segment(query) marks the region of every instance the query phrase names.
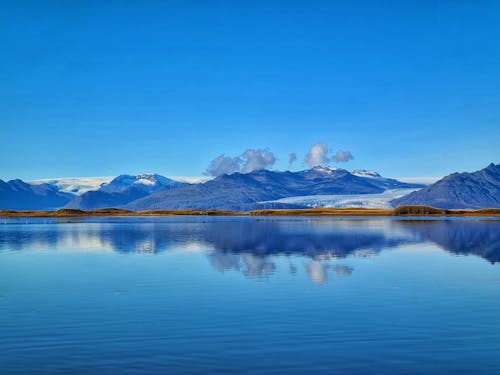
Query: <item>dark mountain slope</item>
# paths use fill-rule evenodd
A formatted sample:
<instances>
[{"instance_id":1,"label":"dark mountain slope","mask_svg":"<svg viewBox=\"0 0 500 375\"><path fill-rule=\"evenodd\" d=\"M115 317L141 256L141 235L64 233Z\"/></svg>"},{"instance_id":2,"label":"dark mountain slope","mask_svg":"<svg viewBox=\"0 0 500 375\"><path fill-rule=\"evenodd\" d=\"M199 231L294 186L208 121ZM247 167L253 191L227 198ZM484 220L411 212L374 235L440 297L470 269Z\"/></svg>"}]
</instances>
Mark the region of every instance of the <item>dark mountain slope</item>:
<instances>
[{"instance_id":1,"label":"dark mountain slope","mask_svg":"<svg viewBox=\"0 0 500 375\"><path fill-rule=\"evenodd\" d=\"M100 189L94 191L90 191L76 197L66 205L66 208L83 209L94 209L110 207L119 207L136 200L154 193L176 189L190 184L178 182L156 174L144 174L139 176L124 175L120 175L107 184L102 185Z\"/></svg>"},{"instance_id":2,"label":"dark mountain slope","mask_svg":"<svg viewBox=\"0 0 500 375\"><path fill-rule=\"evenodd\" d=\"M479 171L471 173L454 173L449 175L429 186L400 198L391 201L391 204L395 207L403 205L424 205L448 209L465 209L496 208L500 207L500 165L496 165L492 163L487 167Z\"/></svg>"},{"instance_id":3,"label":"dark mountain slope","mask_svg":"<svg viewBox=\"0 0 500 375\"><path fill-rule=\"evenodd\" d=\"M74 196L67 193L61 192L55 187L49 184L40 184L34 185L26 183L19 179L7 181L0 180L0 209L23 210L48 210L60 208L69 202Z\"/></svg>"}]
</instances>

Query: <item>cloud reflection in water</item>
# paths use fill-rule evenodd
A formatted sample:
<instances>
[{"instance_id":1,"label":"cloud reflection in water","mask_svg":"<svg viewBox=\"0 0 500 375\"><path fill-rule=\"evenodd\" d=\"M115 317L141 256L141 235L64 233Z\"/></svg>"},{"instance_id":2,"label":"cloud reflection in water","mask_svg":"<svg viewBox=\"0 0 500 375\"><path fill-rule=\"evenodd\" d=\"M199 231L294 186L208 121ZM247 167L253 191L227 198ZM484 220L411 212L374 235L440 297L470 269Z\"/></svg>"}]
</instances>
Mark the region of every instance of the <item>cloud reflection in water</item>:
<instances>
[{"instance_id":1,"label":"cloud reflection in water","mask_svg":"<svg viewBox=\"0 0 500 375\"><path fill-rule=\"evenodd\" d=\"M354 270L347 265L336 264L336 260L351 256L361 257L374 256L385 249L394 248L401 245L431 242L451 253L463 255L475 254L493 263L500 261L500 220L420 220L324 218L207 218L192 217L188 218L160 218L78 219L71 223L61 222L54 224L45 224L43 219L30 219L28 226L21 220L8 220L7 224L0 225L0 251L42 250L53 251L105 251L147 253L153 254L172 251L206 251L210 264L219 272L238 271L248 277L269 277L277 268L272 256L305 257L311 260L304 266L311 280L319 284L328 282L329 275L343 277L351 275ZM301 268L290 262L290 275L300 273Z\"/></svg>"}]
</instances>

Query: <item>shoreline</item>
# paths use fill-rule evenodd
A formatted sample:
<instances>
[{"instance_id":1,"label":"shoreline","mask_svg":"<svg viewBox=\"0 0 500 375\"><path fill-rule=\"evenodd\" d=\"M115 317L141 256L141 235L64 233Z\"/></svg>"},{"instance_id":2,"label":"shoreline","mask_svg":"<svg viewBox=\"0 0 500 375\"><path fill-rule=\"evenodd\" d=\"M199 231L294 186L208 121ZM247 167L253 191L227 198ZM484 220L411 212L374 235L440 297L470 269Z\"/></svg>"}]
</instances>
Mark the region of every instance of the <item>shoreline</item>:
<instances>
[{"instance_id":1,"label":"shoreline","mask_svg":"<svg viewBox=\"0 0 500 375\"><path fill-rule=\"evenodd\" d=\"M224 210L161 210L131 211L120 209L110 208L91 210L61 209L56 211L42 210L0 210L0 217L92 217L135 216L438 216L449 216L453 217L474 216L500 216L500 208L492 208L476 210L451 210L439 209L427 206L402 206L395 209L347 208L321 208L299 209L269 209L244 212Z\"/></svg>"}]
</instances>

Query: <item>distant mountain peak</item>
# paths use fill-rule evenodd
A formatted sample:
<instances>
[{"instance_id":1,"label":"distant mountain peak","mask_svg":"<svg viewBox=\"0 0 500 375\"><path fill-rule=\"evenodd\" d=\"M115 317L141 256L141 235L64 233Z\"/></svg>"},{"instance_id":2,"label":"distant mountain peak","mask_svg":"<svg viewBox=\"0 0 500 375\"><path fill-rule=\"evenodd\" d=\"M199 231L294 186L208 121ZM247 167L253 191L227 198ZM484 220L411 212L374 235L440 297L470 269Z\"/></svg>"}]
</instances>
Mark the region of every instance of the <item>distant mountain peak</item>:
<instances>
[{"instance_id":1,"label":"distant mountain peak","mask_svg":"<svg viewBox=\"0 0 500 375\"><path fill-rule=\"evenodd\" d=\"M322 178L320 179L328 178L326 179L335 178L340 178L350 174L347 170L340 168L332 167L325 165L319 165L313 167L310 169L300 172L311 178Z\"/></svg>"},{"instance_id":2,"label":"distant mountain peak","mask_svg":"<svg viewBox=\"0 0 500 375\"><path fill-rule=\"evenodd\" d=\"M168 190L184 187L190 185L187 183L175 181L161 175L149 173L145 173L137 175L120 175L116 177L108 183L102 184L98 190L90 191L76 197L65 207L69 208L92 209L107 207L116 207L124 205L134 200L139 199L151 194Z\"/></svg>"},{"instance_id":3,"label":"distant mountain peak","mask_svg":"<svg viewBox=\"0 0 500 375\"><path fill-rule=\"evenodd\" d=\"M168 185L176 182L159 174L144 173L136 176L137 181L133 182L136 184L155 185Z\"/></svg>"},{"instance_id":4,"label":"distant mountain peak","mask_svg":"<svg viewBox=\"0 0 500 375\"><path fill-rule=\"evenodd\" d=\"M312 168L312 170L313 170L320 173L328 174L332 174L338 171L344 171L344 169L335 167L331 167L326 165L322 166L323 165L319 165Z\"/></svg>"},{"instance_id":5,"label":"distant mountain peak","mask_svg":"<svg viewBox=\"0 0 500 375\"><path fill-rule=\"evenodd\" d=\"M131 187L163 187L172 185L179 184L179 183L163 176L156 174L146 173L136 175L130 175L124 174L116 177L108 183L102 185L101 190L108 192L118 192Z\"/></svg>"},{"instance_id":6,"label":"distant mountain peak","mask_svg":"<svg viewBox=\"0 0 500 375\"><path fill-rule=\"evenodd\" d=\"M500 164L494 164L492 161L487 167L483 169L483 171L487 171L491 172L498 173L500 172Z\"/></svg>"}]
</instances>

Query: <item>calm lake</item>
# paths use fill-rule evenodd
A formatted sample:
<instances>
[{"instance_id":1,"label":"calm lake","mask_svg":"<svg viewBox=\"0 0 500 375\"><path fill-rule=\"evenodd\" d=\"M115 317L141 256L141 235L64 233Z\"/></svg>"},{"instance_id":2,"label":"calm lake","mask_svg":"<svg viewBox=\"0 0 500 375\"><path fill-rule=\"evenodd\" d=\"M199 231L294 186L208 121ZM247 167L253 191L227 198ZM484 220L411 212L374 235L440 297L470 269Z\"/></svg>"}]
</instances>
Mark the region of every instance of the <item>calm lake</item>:
<instances>
[{"instance_id":1,"label":"calm lake","mask_svg":"<svg viewBox=\"0 0 500 375\"><path fill-rule=\"evenodd\" d=\"M208 373L289 374L445 374L500 374L500 220L492 218L422 219L311 217L304 218L210 217L115 217L79 219L2 219L0 223L0 374L204 374Z\"/></svg>"}]
</instances>

